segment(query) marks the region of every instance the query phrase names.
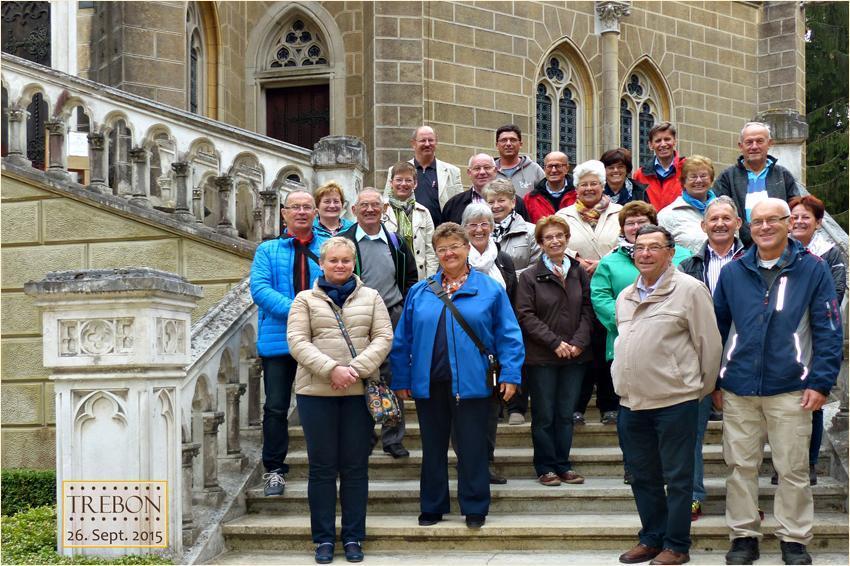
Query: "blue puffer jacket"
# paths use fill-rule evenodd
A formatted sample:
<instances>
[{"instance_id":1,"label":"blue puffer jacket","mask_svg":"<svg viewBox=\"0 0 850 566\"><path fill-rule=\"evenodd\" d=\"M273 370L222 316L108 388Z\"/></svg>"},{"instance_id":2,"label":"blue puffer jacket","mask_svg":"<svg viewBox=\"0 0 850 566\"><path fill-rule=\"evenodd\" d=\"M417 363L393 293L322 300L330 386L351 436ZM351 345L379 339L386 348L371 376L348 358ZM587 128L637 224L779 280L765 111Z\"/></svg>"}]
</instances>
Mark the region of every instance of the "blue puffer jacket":
<instances>
[{"instance_id":1,"label":"blue puffer jacket","mask_svg":"<svg viewBox=\"0 0 850 566\"><path fill-rule=\"evenodd\" d=\"M313 229L315 234L323 239L328 239L334 235L324 226L320 223L318 215L317 215L313 223ZM352 226L355 222L342 217L340 219L340 228L337 232L337 236Z\"/></svg>"},{"instance_id":2,"label":"blue puffer jacket","mask_svg":"<svg viewBox=\"0 0 850 566\"><path fill-rule=\"evenodd\" d=\"M719 383L721 388L741 396L767 396L806 389L812 389L827 395L835 381L841 365L843 345L842 326L832 277L825 262L805 249L796 241L789 239L788 246L780 259L781 272L769 289L758 271L757 246L751 247L742 258L727 265L722 269L714 295L716 317L725 347ZM807 317L811 333L810 341L798 330Z\"/></svg>"},{"instance_id":3,"label":"blue puffer jacket","mask_svg":"<svg viewBox=\"0 0 850 566\"><path fill-rule=\"evenodd\" d=\"M293 284L293 275L295 251L292 238L283 236L263 243L256 250L251 270L250 282L252 297L258 308L258 327L257 350L260 357L272 357L290 354L287 342L287 320L292 302L295 296ZM321 272L319 265L308 257L310 287ZM309 248L318 257L320 247L324 240L316 233Z\"/></svg>"},{"instance_id":4,"label":"blue puffer jacket","mask_svg":"<svg viewBox=\"0 0 850 566\"><path fill-rule=\"evenodd\" d=\"M478 336L488 350L496 353L501 364L500 383L521 384L521 369L525 355L521 331L505 290L494 280L485 274L472 270L463 286L453 296L454 304ZM430 377L437 324L445 305L430 288L427 279L417 283L409 290L402 315L396 329L390 358L393 375L392 386L393 390L410 389L414 398L430 398ZM463 399L488 397L491 392L486 376L487 361L451 314L446 312L446 332L452 376L452 394ZM442 281L441 269L434 277Z\"/></svg>"}]
</instances>

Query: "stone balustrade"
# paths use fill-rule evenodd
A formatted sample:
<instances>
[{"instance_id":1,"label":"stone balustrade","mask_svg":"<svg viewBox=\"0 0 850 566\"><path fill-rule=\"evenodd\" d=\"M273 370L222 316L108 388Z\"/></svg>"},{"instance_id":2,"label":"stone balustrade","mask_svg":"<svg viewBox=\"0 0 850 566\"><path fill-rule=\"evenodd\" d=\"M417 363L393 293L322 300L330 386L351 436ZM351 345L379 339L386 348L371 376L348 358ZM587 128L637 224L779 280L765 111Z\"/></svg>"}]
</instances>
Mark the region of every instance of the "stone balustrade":
<instances>
[{"instance_id":1,"label":"stone balustrade","mask_svg":"<svg viewBox=\"0 0 850 566\"><path fill-rule=\"evenodd\" d=\"M8 106L2 108L8 119L9 136L7 160L18 165L31 165L27 155L28 106L36 94L43 96L50 118L43 126L47 132L47 172L57 178L71 177L67 163L73 141L87 143L88 167L78 181L94 192L122 196L139 207L154 208L171 213L183 223L203 223L221 233L256 241L278 236L280 229L279 204L287 192L299 189L311 191L324 182L334 179L342 185L350 203L362 186L368 160L363 142L356 138L344 136L322 138L312 151L103 85L5 54L0 72Z\"/></svg>"}]
</instances>

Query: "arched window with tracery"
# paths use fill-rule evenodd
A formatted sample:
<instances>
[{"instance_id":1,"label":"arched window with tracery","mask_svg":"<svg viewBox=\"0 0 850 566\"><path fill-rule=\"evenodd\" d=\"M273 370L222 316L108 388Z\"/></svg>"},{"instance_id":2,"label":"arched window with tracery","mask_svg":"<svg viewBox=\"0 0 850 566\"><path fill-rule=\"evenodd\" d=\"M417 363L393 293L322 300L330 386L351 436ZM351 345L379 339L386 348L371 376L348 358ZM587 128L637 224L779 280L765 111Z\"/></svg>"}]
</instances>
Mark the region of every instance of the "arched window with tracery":
<instances>
[{"instance_id":1,"label":"arched window with tracery","mask_svg":"<svg viewBox=\"0 0 850 566\"><path fill-rule=\"evenodd\" d=\"M538 163L542 164L546 154L556 150L565 153L573 164L577 163L583 151L583 142L581 133L584 127L584 115L587 99L581 76L562 53L554 53L546 58L538 79L536 98L536 155Z\"/></svg>"},{"instance_id":2,"label":"arched window with tracery","mask_svg":"<svg viewBox=\"0 0 850 566\"><path fill-rule=\"evenodd\" d=\"M661 110L662 100L652 82L641 71L634 71L629 75L624 88L621 100L620 114L621 146L631 150L634 161L632 166L636 168L652 160L653 155L648 146L649 138L649 132L656 123L663 120Z\"/></svg>"}]
</instances>

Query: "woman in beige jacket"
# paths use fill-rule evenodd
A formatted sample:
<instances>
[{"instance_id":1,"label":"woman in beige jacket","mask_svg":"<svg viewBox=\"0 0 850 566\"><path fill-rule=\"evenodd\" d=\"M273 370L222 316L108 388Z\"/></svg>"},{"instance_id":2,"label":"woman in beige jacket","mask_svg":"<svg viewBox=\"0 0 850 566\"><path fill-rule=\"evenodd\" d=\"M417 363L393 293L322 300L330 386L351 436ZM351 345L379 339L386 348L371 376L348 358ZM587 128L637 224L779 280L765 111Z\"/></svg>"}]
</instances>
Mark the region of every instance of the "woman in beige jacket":
<instances>
[{"instance_id":1,"label":"woman in beige jacket","mask_svg":"<svg viewBox=\"0 0 850 566\"><path fill-rule=\"evenodd\" d=\"M365 537L365 522L368 491L368 465L374 422L366 406L363 379L379 376L378 369L390 350L393 334L388 312L378 292L366 286L354 274L355 248L350 240L334 236L321 246L319 262L323 272L312 288L298 294L292 303L287 325L287 338L291 354L298 363L295 384L299 414L304 431L309 463L308 490L313 541L316 545L316 563L330 563L333 559L335 536L336 481L339 476L342 519L341 536L347 561L358 562L363 559L361 542ZM350 339L350 346L343 333L343 326Z\"/></svg>"}]
</instances>

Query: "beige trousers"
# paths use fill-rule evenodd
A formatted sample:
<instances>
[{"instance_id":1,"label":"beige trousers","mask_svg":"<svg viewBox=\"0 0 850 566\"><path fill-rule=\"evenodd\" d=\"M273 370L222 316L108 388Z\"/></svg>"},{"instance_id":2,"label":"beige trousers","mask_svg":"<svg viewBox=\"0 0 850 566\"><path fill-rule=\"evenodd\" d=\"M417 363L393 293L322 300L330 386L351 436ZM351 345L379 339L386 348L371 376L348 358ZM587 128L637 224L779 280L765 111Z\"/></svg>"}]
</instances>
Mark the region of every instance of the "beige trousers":
<instances>
[{"instance_id":1,"label":"beige trousers","mask_svg":"<svg viewBox=\"0 0 850 566\"><path fill-rule=\"evenodd\" d=\"M765 439L770 444L773 464L780 478L774 501L774 515L779 525L774 534L782 541L809 544L812 539L814 508L808 472L808 454L811 431L812 413L801 408L802 391L769 396L740 396L723 391L723 455L730 472L726 482L726 521L731 531L730 538L751 537L761 538L758 499L758 471L762 462Z\"/></svg>"}]
</instances>

